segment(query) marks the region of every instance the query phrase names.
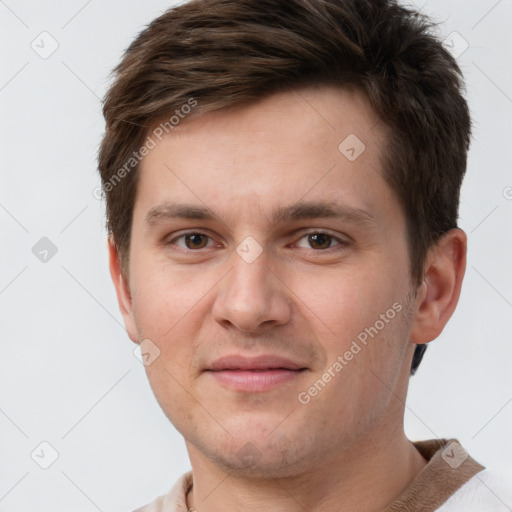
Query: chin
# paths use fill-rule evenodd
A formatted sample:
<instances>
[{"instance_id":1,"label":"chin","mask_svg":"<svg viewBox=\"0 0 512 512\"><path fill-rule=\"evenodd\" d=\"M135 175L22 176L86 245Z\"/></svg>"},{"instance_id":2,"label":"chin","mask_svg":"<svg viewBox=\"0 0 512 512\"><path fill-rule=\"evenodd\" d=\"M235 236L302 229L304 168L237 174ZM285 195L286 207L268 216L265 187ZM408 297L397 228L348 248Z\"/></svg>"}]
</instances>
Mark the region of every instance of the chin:
<instances>
[{"instance_id":1,"label":"chin","mask_svg":"<svg viewBox=\"0 0 512 512\"><path fill-rule=\"evenodd\" d=\"M273 450L261 450L255 447L252 443L248 442L240 450L231 452L220 451L208 454L213 463L233 475L245 478L249 477L254 479L283 478L294 476L300 473L304 465L299 462L308 458L303 454L283 452L276 452Z\"/></svg>"},{"instance_id":2,"label":"chin","mask_svg":"<svg viewBox=\"0 0 512 512\"><path fill-rule=\"evenodd\" d=\"M275 415L270 415L267 422L254 418L234 418L224 427L231 435L225 432L220 436L212 436L211 432L204 437L196 429L193 433L194 440L184 434L185 438L193 444L196 450L218 467L235 476L256 478L260 479L292 477L299 474L315 463L315 459L320 458L321 446L317 446L312 437L302 435L297 424L290 430L291 422L287 425L281 416L277 422Z\"/></svg>"}]
</instances>

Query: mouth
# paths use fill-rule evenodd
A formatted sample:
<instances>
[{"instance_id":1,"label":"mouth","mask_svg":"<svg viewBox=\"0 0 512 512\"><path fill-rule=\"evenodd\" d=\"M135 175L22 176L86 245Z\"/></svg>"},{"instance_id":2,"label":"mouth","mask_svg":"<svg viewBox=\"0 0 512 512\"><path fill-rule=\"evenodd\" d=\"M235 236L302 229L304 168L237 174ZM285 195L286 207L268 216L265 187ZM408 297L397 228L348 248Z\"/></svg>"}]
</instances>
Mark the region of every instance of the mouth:
<instances>
[{"instance_id":1,"label":"mouth","mask_svg":"<svg viewBox=\"0 0 512 512\"><path fill-rule=\"evenodd\" d=\"M211 364L205 371L210 373L217 383L232 390L242 392L260 392L267 391L291 381L297 378L309 369L308 368L292 360L276 356L267 355L257 357L229 356L218 359Z\"/></svg>"}]
</instances>

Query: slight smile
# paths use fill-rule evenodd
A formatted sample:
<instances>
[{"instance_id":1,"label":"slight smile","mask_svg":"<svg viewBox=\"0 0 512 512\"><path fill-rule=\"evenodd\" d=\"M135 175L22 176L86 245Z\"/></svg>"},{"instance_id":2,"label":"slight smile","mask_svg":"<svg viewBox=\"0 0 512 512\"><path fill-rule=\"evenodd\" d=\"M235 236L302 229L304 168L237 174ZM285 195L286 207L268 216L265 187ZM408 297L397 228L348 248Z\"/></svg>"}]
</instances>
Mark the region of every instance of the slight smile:
<instances>
[{"instance_id":1,"label":"slight smile","mask_svg":"<svg viewBox=\"0 0 512 512\"><path fill-rule=\"evenodd\" d=\"M286 358L272 355L265 355L257 357L247 357L236 355L232 355L215 360L205 371L210 372L213 377L218 383L235 391L242 392L259 392L268 391L280 385L290 381L303 374L308 368L303 365Z\"/></svg>"}]
</instances>

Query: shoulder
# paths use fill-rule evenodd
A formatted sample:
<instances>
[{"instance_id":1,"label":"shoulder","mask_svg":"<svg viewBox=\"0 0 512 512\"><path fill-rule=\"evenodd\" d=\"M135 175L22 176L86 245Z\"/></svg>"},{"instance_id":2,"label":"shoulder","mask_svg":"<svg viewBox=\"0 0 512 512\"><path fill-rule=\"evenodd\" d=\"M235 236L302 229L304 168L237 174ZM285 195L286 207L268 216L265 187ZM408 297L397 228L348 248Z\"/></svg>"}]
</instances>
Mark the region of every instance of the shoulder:
<instances>
[{"instance_id":1,"label":"shoulder","mask_svg":"<svg viewBox=\"0 0 512 512\"><path fill-rule=\"evenodd\" d=\"M510 512L512 509L512 486L511 479L493 470L485 469L477 473L462 486L438 509L438 512L448 512L464 510L466 512Z\"/></svg>"},{"instance_id":2,"label":"shoulder","mask_svg":"<svg viewBox=\"0 0 512 512\"><path fill-rule=\"evenodd\" d=\"M186 512L186 494L192 483L192 472L190 471L181 476L166 494L158 497L152 502L133 511L134 512Z\"/></svg>"}]
</instances>

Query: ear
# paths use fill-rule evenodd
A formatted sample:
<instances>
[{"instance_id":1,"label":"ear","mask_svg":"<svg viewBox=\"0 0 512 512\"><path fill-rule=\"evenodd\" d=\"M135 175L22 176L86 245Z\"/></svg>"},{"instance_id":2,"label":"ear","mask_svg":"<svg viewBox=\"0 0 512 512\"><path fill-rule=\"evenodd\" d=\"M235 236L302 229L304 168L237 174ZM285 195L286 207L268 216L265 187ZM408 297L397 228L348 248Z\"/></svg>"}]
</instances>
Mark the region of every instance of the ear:
<instances>
[{"instance_id":1,"label":"ear","mask_svg":"<svg viewBox=\"0 0 512 512\"><path fill-rule=\"evenodd\" d=\"M418 290L416 298L416 310L411 332L411 343L422 344L431 341L439 336L456 308L459 298L466 265L467 238L465 232L458 228L446 232L434 247L429 251L425 264L424 279Z\"/></svg>"},{"instance_id":2,"label":"ear","mask_svg":"<svg viewBox=\"0 0 512 512\"><path fill-rule=\"evenodd\" d=\"M118 250L111 236L108 240L109 262L110 273L116 292L119 306L129 338L134 342L138 343L137 331L132 310L132 303L131 294L129 289L129 285L122 272Z\"/></svg>"}]
</instances>

